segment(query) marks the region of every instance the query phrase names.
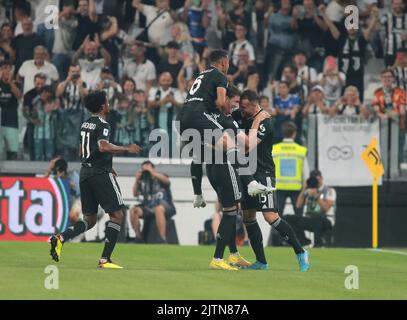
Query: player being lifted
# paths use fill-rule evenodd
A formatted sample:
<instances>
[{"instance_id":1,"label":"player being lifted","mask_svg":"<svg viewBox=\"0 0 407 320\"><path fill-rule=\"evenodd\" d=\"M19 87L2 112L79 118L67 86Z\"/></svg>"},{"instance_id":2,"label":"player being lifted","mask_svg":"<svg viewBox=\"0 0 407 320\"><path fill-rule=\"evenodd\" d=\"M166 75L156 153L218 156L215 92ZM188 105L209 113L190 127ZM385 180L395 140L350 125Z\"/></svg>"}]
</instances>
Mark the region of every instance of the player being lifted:
<instances>
[{"instance_id":1,"label":"player being lifted","mask_svg":"<svg viewBox=\"0 0 407 320\"><path fill-rule=\"evenodd\" d=\"M224 131L223 126L216 120L221 116L222 109L225 105L227 96L227 79L226 75L229 67L229 61L227 53L222 50L213 50L209 57L211 67L203 72L197 77L188 94L183 108L179 115L181 134L187 129L195 129L199 131L201 138L201 142L206 141L204 133L206 132ZM225 156L232 161L223 162L219 165L213 167L213 171L211 175L217 179L212 180L215 191L227 189L231 191L229 197L219 197L223 207L223 215L218 230L216 247L214 257L209 266L214 269L233 270L237 270L237 268L231 266L223 260L224 250L229 243L235 227L235 223L237 212L237 205L241 196L241 192L237 177L235 160L243 158L233 141L225 132L223 135L218 135L218 139L211 143L218 149L225 150ZM241 178L247 186L247 192L251 195L267 194L272 190L256 181L250 174ZM202 163L202 159L193 157L198 163Z\"/></svg>"},{"instance_id":2,"label":"player being lifted","mask_svg":"<svg viewBox=\"0 0 407 320\"><path fill-rule=\"evenodd\" d=\"M243 188L243 194L241 204L243 212L243 219L247 230L251 245L256 256L256 262L247 268L265 270L269 269L265 256L261 231L256 219L256 212L261 211L266 221L277 230L281 237L289 243L293 248L298 260L300 271L304 272L309 269L308 252L302 248L293 230L289 224L279 216L275 192L267 195L261 195L255 198L250 196ZM265 184L269 187L275 187L275 167L272 155L272 146L273 130L272 121L268 116L259 121L254 128L257 132L257 170L254 176L256 180ZM240 109L233 112L233 117L238 123L240 128L244 129L248 133L251 128L253 131L253 123L258 119L263 117L265 112L259 105L259 99L256 93L250 90L245 90L240 97Z\"/></svg>"},{"instance_id":3,"label":"player being lifted","mask_svg":"<svg viewBox=\"0 0 407 320\"><path fill-rule=\"evenodd\" d=\"M117 240L123 218L123 214L122 210L124 205L120 189L115 177L118 176L112 166L113 153L138 153L141 149L138 145L134 144L126 146L117 146L109 142L111 130L109 125L106 121L106 117L109 112L109 104L105 92L101 91L95 91L86 96L85 101L85 107L91 112L92 116L82 124L80 134L80 154L82 166L80 173L80 185L82 208L85 219L77 222L60 234L53 235L50 239L51 248L50 252L52 259L58 262L60 259L62 247L65 242L94 227L97 221L97 214L99 204L110 217L105 231L106 237L104 248L100 259L98 265L101 268L121 269L122 267L115 264L111 261L111 256Z\"/></svg>"}]
</instances>

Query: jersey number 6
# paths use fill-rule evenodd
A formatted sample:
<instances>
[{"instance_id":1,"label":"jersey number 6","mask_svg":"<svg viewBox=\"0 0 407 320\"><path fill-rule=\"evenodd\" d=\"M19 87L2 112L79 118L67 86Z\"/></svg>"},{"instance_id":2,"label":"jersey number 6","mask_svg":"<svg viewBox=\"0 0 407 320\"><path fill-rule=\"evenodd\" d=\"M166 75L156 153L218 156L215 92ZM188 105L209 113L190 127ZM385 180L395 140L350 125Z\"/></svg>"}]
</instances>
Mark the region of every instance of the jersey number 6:
<instances>
[{"instance_id":1,"label":"jersey number 6","mask_svg":"<svg viewBox=\"0 0 407 320\"><path fill-rule=\"evenodd\" d=\"M204 75L201 75L197 77L192 86L189 92L189 93L191 96L195 94L196 92L200 87L202 83L202 78L203 80Z\"/></svg>"}]
</instances>

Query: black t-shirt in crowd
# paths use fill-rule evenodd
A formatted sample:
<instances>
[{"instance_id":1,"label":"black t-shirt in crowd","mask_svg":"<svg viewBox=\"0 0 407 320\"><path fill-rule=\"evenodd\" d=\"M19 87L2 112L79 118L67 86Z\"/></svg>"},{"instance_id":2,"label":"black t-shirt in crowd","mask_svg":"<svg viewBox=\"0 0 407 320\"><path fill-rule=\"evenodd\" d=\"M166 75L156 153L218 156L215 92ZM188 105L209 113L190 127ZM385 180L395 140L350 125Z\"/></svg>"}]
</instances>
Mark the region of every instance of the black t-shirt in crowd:
<instances>
[{"instance_id":1,"label":"black t-shirt in crowd","mask_svg":"<svg viewBox=\"0 0 407 320\"><path fill-rule=\"evenodd\" d=\"M82 169L81 167L80 178L82 182L85 179L98 174L110 173L112 170L112 159L113 157L111 153L103 153L99 151L98 141L103 140L109 141L110 137L110 125L103 119L97 116L92 116L82 124L80 133L81 157Z\"/></svg>"},{"instance_id":2,"label":"black t-shirt in crowd","mask_svg":"<svg viewBox=\"0 0 407 320\"><path fill-rule=\"evenodd\" d=\"M19 69L24 62L28 60L33 59L34 49L35 47L40 45L45 46L43 39L35 33L27 36L20 34L11 41L11 46L16 52L15 69L17 73Z\"/></svg>"},{"instance_id":3,"label":"black t-shirt in crowd","mask_svg":"<svg viewBox=\"0 0 407 320\"><path fill-rule=\"evenodd\" d=\"M341 35L338 41L339 43L339 66L340 70L346 74L347 78L357 77L358 78L363 77L364 73L364 60L367 46L367 42L363 35L359 34L355 40L351 40L346 33Z\"/></svg>"},{"instance_id":4,"label":"black t-shirt in crowd","mask_svg":"<svg viewBox=\"0 0 407 320\"><path fill-rule=\"evenodd\" d=\"M257 134L257 138L261 140L257 146L257 170L254 176L257 177L260 175L266 175L275 178L275 165L272 157L273 137L273 122L271 118L267 118L260 122ZM255 116L248 119L243 118L241 113L239 110L235 110L232 115L236 122L238 123L239 127L245 130L247 135L248 134L254 120L254 119L260 112L255 115Z\"/></svg>"},{"instance_id":5,"label":"black t-shirt in crowd","mask_svg":"<svg viewBox=\"0 0 407 320\"><path fill-rule=\"evenodd\" d=\"M1 118L1 125L7 127L18 128L18 102L11 90L10 84L5 83L0 79L0 96Z\"/></svg>"},{"instance_id":6,"label":"black t-shirt in crowd","mask_svg":"<svg viewBox=\"0 0 407 320\"><path fill-rule=\"evenodd\" d=\"M217 108L215 102L217 98L217 88L220 87L227 89L227 77L216 68L211 66L209 69L203 71L195 80L191 88L188 93L187 97L185 101L185 106L200 104L204 105L208 112L217 112Z\"/></svg>"},{"instance_id":7,"label":"black t-shirt in crowd","mask_svg":"<svg viewBox=\"0 0 407 320\"><path fill-rule=\"evenodd\" d=\"M90 20L89 16L84 17L80 15L77 16L78 22L78 26L76 30L76 36L73 44L72 49L76 51L81 46L87 35L93 35L97 33L98 33L98 25Z\"/></svg>"},{"instance_id":8,"label":"black t-shirt in crowd","mask_svg":"<svg viewBox=\"0 0 407 320\"><path fill-rule=\"evenodd\" d=\"M169 72L171 75L173 79L173 83L172 83L171 87L176 88L178 87L178 83L177 78L180 71L182 69L183 63L179 61L179 62L175 64L171 64L167 61L162 61L158 66L158 74L160 74L163 72Z\"/></svg>"}]
</instances>

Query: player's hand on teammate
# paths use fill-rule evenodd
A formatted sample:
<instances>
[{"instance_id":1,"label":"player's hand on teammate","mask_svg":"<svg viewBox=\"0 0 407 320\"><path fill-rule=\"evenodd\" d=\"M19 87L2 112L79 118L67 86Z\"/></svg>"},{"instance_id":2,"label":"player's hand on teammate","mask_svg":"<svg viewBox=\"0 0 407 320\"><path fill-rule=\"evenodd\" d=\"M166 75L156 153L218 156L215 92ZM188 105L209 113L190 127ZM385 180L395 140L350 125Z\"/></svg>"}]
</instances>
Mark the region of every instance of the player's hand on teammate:
<instances>
[{"instance_id":1,"label":"player's hand on teammate","mask_svg":"<svg viewBox=\"0 0 407 320\"><path fill-rule=\"evenodd\" d=\"M139 153L142 149L141 147L136 144L132 144L127 146L127 152L130 153L135 154Z\"/></svg>"}]
</instances>

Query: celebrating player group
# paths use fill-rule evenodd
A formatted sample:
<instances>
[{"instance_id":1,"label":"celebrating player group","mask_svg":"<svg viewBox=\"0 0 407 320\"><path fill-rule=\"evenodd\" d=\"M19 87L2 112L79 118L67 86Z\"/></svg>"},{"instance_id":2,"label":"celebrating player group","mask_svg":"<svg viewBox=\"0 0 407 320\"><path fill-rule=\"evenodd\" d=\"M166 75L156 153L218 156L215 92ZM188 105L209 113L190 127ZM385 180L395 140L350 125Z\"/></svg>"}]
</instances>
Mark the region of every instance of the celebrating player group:
<instances>
[{"instance_id":1,"label":"celebrating player group","mask_svg":"<svg viewBox=\"0 0 407 320\"><path fill-rule=\"evenodd\" d=\"M191 87L178 117L181 135L191 129L198 131L200 136L199 152L194 152L191 167L191 175L195 195L194 206L201 207L206 204L201 191L203 156L207 150L220 152L222 158L213 157L206 165L207 176L223 208L223 214L217 233L215 252L209 268L224 270L268 270L269 266L265 256L261 231L256 219L256 211L261 211L266 221L277 230L281 237L291 245L296 255L300 271L305 272L310 268L308 252L302 248L289 224L279 217L275 192L275 168L272 156L272 146L273 130L270 115L259 106L259 98L255 92L247 90L242 93L236 88L228 85L226 76L229 66L228 54L222 50L213 50L209 56L210 67L199 75ZM77 222L65 231L50 238L52 260L59 261L64 243L96 225L99 204L109 214L110 220L107 225L105 245L98 266L102 268L123 268L110 260L119 234L123 218L123 201L112 163L112 153L138 153L140 149L139 145L117 146L109 143L110 127L106 120L109 109L109 104L104 91L94 91L85 98L85 106L93 115L82 124L79 143L82 166L80 174L80 182L82 209L85 219ZM236 220L240 207L243 212L243 219L256 259L255 263L250 263L239 254L236 245ZM236 161L240 159L251 159L250 154L255 154L255 166L251 165L249 161ZM230 252L228 259L224 260L224 251L228 245ZM209 143L205 133L219 132L211 136Z\"/></svg>"}]
</instances>

